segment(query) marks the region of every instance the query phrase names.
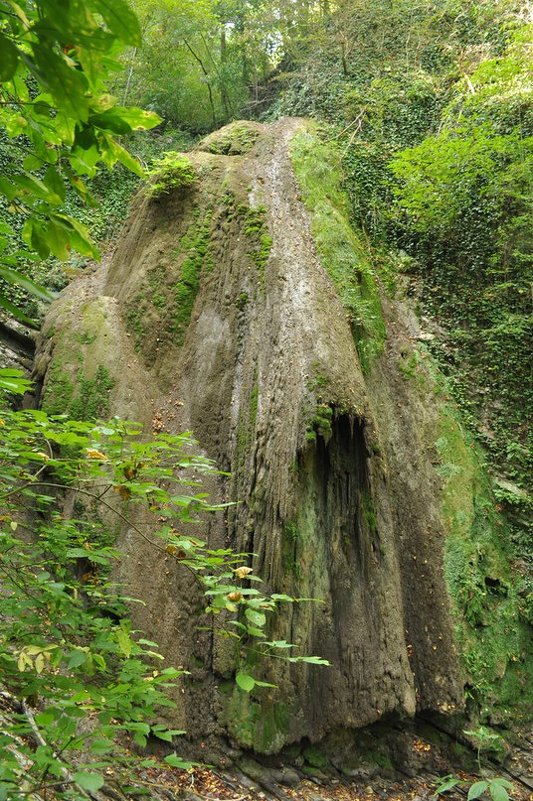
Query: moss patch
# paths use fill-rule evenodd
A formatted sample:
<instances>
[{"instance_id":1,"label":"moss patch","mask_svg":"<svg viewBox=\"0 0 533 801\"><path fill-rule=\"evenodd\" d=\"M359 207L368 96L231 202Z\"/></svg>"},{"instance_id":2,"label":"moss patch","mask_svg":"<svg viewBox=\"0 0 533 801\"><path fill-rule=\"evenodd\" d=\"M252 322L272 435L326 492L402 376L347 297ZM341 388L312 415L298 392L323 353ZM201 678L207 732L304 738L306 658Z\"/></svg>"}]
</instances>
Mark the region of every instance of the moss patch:
<instances>
[{"instance_id":1,"label":"moss patch","mask_svg":"<svg viewBox=\"0 0 533 801\"><path fill-rule=\"evenodd\" d=\"M147 356L154 356L153 349L157 347L156 343L168 339L179 346L183 344L203 275L209 272L213 266L210 244L213 215L213 209L210 204L201 216L196 213L192 222L174 249L172 262L157 265L148 272L141 286L127 306L124 315L127 329L135 336L135 349L141 351Z\"/></svg>"},{"instance_id":2,"label":"moss patch","mask_svg":"<svg viewBox=\"0 0 533 801\"><path fill-rule=\"evenodd\" d=\"M196 182L198 176L194 167L189 159L183 154L176 152L167 152L159 159L154 162L148 173L151 179L145 188L145 194L151 198L158 198L162 196L167 195L174 191L187 188Z\"/></svg>"},{"instance_id":3,"label":"moss patch","mask_svg":"<svg viewBox=\"0 0 533 801\"><path fill-rule=\"evenodd\" d=\"M306 761L312 768L316 768L320 770L324 770L328 768L330 761L326 755L318 748L314 746L309 746L303 750L303 755Z\"/></svg>"},{"instance_id":4,"label":"moss patch","mask_svg":"<svg viewBox=\"0 0 533 801\"><path fill-rule=\"evenodd\" d=\"M520 709L524 715L533 702L531 665L527 658L530 648L530 634L521 615L520 599L509 568L510 553L508 532L497 510L483 467L480 453L459 423L451 407L442 406L436 445L441 462L439 472L443 480L442 512L448 536L445 545L445 575L459 623L455 630L469 680L466 693L494 722L503 722Z\"/></svg>"},{"instance_id":5,"label":"moss patch","mask_svg":"<svg viewBox=\"0 0 533 801\"><path fill-rule=\"evenodd\" d=\"M316 408L314 415L309 424L306 430L305 439L312 442L316 441L317 436L321 436L327 441L332 432L332 424L334 413L333 407L325 403L319 403Z\"/></svg>"},{"instance_id":6,"label":"moss patch","mask_svg":"<svg viewBox=\"0 0 533 801\"><path fill-rule=\"evenodd\" d=\"M235 446L236 450L235 455L236 462L239 474L247 469L246 462L250 454L250 446L255 435L255 430L258 410L259 396L259 387L256 379L254 379L254 383L250 391L248 406L241 409L238 420Z\"/></svg>"},{"instance_id":7,"label":"moss patch","mask_svg":"<svg viewBox=\"0 0 533 801\"><path fill-rule=\"evenodd\" d=\"M107 321L105 308L102 304L89 301L81 304L77 312L77 330L64 330L58 335L51 363L48 370L42 407L50 414L67 414L72 418L78 420L91 420L108 417L110 411L109 394L116 384L109 370L101 361L104 355L101 349L103 340L102 335L106 330Z\"/></svg>"},{"instance_id":8,"label":"moss patch","mask_svg":"<svg viewBox=\"0 0 533 801\"><path fill-rule=\"evenodd\" d=\"M272 238L269 233L266 220L266 209L263 205L256 208L249 207L245 204L239 204L235 210L235 214L239 215L242 220L244 233L250 241L251 247L248 253L258 270L260 284L264 286L266 264L270 255L273 242Z\"/></svg>"},{"instance_id":9,"label":"moss patch","mask_svg":"<svg viewBox=\"0 0 533 801\"><path fill-rule=\"evenodd\" d=\"M317 128L309 125L307 130L297 133L292 139L290 151L293 166L301 188L304 202L311 214L311 228L320 260L333 281L344 305L348 312L363 371L367 371L373 359L382 352L386 335L376 279L368 256L368 251L350 226L348 201L342 188L342 175L339 155L331 144L321 141Z\"/></svg>"},{"instance_id":10,"label":"moss patch","mask_svg":"<svg viewBox=\"0 0 533 801\"><path fill-rule=\"evenodd\" d=\"M202 220L192 225L181 240L180 244L187 254L182 264L180 277L176 284L174 294L175 309L172 329L177 336L177 344L182 346L185 336L186 330L189 324L195 299L199 289L202 270L209 272L214 264L209 254L212 209L208 209Z\"/></svg>"},{"instance_id":11,"label":"moss patch","mask_svg":"<svg viewBox=\"0 0 533 801\"><path fill-rule=\"evenodd\" d=\"M70 374L57 365L53 365L50 370L43 407L48 414L68 414L73 420L94 420L100 418L105 418L110 414L109 393L116 384L105 366L98 365L94 377L90 378L85 375L83 369L78 369L75 381L71 381Z\"/></svg>"},{"instance_id":12,"label":"moss patch","mask_svg":"<svg viewBox=\"0 0 533 801\"><path fill-rule=\"evenodd\" d=\"M242 155L248 152L254 145L261 132L261 126L256 123L244 121L236 121L213 133L203 139L200 143L198 149L206 151L214 154L225 155Z\"/></svg>"},{"instance_id":13,"label":"moss patch","mask_svg":"<svg viewBox=\"0 0 533 801\"><path fill-rule=\"evenodd\" d=\"M298 581L301 577L300 553L299 553L301 536L298 525L295 521L289 520L284 523L282 529L282 560L284 570L290 573Z\"/></svg>"},{"instance_id":14,"label":"moss patch","mask_svg":"<svg viewBox=\"0 0 533 801\"><path fill-rule=\"evenodd\" d=\"M260 704L250 696L235 688L228 701L227 708L227 723L229 731L242 746L249 748L259 753L276 753L283 745L289 728L290 712L288 705L279 699L275 701L270 699L264 700Z\"/></svg>"}]
</instances>

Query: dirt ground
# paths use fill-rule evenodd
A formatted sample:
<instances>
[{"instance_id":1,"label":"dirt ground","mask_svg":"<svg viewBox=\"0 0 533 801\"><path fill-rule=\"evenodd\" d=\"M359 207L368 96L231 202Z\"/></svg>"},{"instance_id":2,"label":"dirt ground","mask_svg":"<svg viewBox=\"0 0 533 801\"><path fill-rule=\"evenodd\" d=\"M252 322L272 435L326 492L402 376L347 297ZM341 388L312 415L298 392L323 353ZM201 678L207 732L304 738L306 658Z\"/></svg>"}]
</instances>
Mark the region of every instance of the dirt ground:
<instances>
[{"instance_id":1,"label":"dirt ground","mask_svg":"<svg viewBox=\"0 0 533 801\"><path fill-rule=\"evenodd\" d=\"M363 801L424 801L435 798L435 790L441 777L430 774L399 780L375 779L365 782L351 782L342 778L330 778L324 781L304 779L293 787L275 784L266 789L259 786L243 775L224 774L201 768L187 773L172 770L146 771L147 784L157 793L157 797L171 801L271 801L275 798L279 801ZM514 789L509 791L509 798L513 801L533 801L533 782L514 780L502 770L501 774L512 782ZM463 786L445 793L442 798L456 801L467 798L468 788L475 782L480 780L479 776L460 772L459 776L464 782Z\"/></svg>"}]
</instances>

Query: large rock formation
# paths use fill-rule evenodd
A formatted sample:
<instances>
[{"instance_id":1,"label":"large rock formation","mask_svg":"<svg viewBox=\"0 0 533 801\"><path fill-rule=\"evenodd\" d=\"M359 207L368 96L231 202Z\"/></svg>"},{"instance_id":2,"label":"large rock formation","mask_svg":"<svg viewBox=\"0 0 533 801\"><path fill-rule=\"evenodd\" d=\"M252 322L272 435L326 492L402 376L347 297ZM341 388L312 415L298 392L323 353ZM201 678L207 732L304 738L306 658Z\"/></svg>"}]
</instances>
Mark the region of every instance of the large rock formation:
<instances>
[{"instance_id":1,"label":"large rock formation","mask_svg":"<svg viewBox=\"0 0 533 801\"><path fill-rule=\"evenodd\" d=\"M208 138L190 157L198 180L154 198L140 191L111 262L72 283L48 315L37 360L45 406L56 412L90 400L94 414L117 414L170 430L191 429L207 454L232 475L211 489L221 498L240 501L207 534L253 554L253 568L274 591L322 601L289 605L273 623L272 638L297 643L301 653L318 654L332 662L328 668L275 661L258 664L253 670L278 686L248 696L232 684L237 657L209 633L195 631L199 599L186 576L126 529L117 533L124 556L120 577L148 605L135 615L168 657L192 671L181 688L177 723L199 737L213 730L226 731L241 744L267 754L303 737L315 741L336 727L360 727L395 713L412 716L418 710L451 710L461 703L462 687L452 634L449 601L443 574L445 523L441 510L442 481L436 471L439 410L433 392L410 376L409 355L417 327L398 302L388 299L349 235L340 241L348 223L328 188L335 165L325 163L323 200L300 178L302 152L290 142L311 142L314 136L302 120L284 120L272 126L236 123ZM328 249L313 221L317 216L337 226L340 250ZM383 331L374 349L365 350L374 329Z\"/></svg>"}]
</instances>

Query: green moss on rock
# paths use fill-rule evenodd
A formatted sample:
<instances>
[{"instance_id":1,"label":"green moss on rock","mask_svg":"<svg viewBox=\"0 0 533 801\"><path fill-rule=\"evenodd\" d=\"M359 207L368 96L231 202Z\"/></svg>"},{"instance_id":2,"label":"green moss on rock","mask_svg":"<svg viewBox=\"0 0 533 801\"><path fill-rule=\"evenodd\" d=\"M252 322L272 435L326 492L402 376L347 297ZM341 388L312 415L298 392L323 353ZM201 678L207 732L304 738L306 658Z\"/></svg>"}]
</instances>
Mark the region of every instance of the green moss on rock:
<instances>
[{"instance_id":1,"label":"green moss on rock","mask_svg":"<svg viewBox=\"0 0 533 801\"><path fill-rule=\"evenodd\" d=\"M171 339L179 346L183 344L203 275L209 272L213 266L213 259L211 253L211 231L213 215L213 207L209 205L201 216L197 208L193 213L193 220L173 251L173 261L155 266L146 275L141 286L126 306L124 317L128 331L134 335L136 350L146 353L164 338Z\"/></svg>"},{"instance_id":2,"label":"green moss on rock","mask_svg":"<svg viewBox=\"0 0 533 801\"><path fill-rule=\"evenodd\" d=\"M245 121L236 121L213 133L204 138L199 144L198 149L206 151L210 153L221 155L243 155L250 151L254 145L261 132L261 126L256 123Z\"/></svg>"},{"instance_id":3,"label":"green moss on rock","mask_svg":"<svg viewBox=\"0 0 533 801\"><path fill-rule=\"evenodd\" d=\"M211 226L211 210L208 211L201 222L193 224L182 239L180 243L187 254L181 266L180 277L175 286L174 293L174 299L175 309L172 329L177 336L177 344L182 346L190 320L194 304L200 285L202 270L211 271L213 263L209 255L210 234Z\"/></svg>"},{"instance_id":4,"label":"green moss on rock","mask_svg":"<svg viewBox=\"0 0 533 801\"><path fill-rule=\"evenodd\" d=\"M283 524L282 531L282 561L284 570L291 574L298 581L301 577L301 571L299 554L299 550L301 535L296 521L288 520Z\"/></svg>"},{"instance_id":5,"label":"green moss on rock","mask_svg":"<svg viewBox=\"0 0 533 801\"><path fill-rule=\"evenodd\" d=\"M98 365L94 377L90 378L86 376L81 368L77 371L75 381L72 380L69 373L58 365L53 365L50 370L43 404L43 408L50 414L67 414L74 420L94 420L100 418L106 418L109 414L109 393L116 384L105 366Z\"/></svg>"},{"instance_id":6,"label":"green moss on rock","mask_svg":"<svg viewBox=\"0 0 533 801\"><path fill-rule=\"evenodd\" d=\"M309 746L302 751L306 762L313 768L317 768L320 770L325 770L330 763L329 759L317 746Z\"/></svg>"},{"instance_id":7,"label":"green moss on rock","mask_svg":"<svg viewBox=\"0 0 533 801\"><path fill-rule=\"evenodd\" d=\"M305 436L306 440L312 442L316 441L317 436L321 436L327 440L332 432L332 424L334 415L334 411L333 407L325 403L319 403L316 407L314 415L307 428Z\"/></svg>"},{"instance_id":8,"label":"green moss on rock","mask_svg":"<svg viewBox=\"0 0 533 801\"><path fill-rule=\"evenodd\" d=\"M302 191L303 200L311 216L311 229L320 261L334 282L340 298L349 313L351 325L362 368L367 372L373 359L382 352L386 336L377 283L369 257L367 248L350 225L348 201L342 188L342 175L339 155L331 144L323 142L318 134L318 129L309 124L306 130L298 133L292 139L290 151L293 166Z\"/></svg>"},{"instance_id":9,"label":"green moss on rock","mask_svg":"<svg viewBox=\"0 0 533 801\"><path fill-rule=\"evenodd\" d=\"M266 218L266 209L263 205L256 208L250 207L243 203L237 206L236 210L236 214L240 216L243 222L243 229L245 234L249 239L251 243L251 249L248 254L258 269L260 284L264 284L266 264L271 252L273 241L268 229Z\"/></svg>"},{"instance_id":10,"label":"green moss on rock","mask_svg":"<svg viewBox=\"0 0 533 801\"><path fill-rule=\"evenodd\" d=\"M49 369L47 379L46 390L42 405L44 410L51 415L67 413L71 403L74 393L74 386L69 373L56 363L53 363Z\"/></svg>"},{"instance_id":11,"label":"green moss on rock","mask_svg":"<svg viewBox=\"0 0 533 801\"><path fill-rule=\"evenodd\" d=\"M61 329L54 334L55 345L47 374L42 405L49 414L68 414L71 418L79 420L92 420L108 416L110 407L109 395L116 383L105 363L107 343L106 338L108 330L106 305L104 301L88 301L80 305L76 312L76 326L73 330Z\"/></svg>"},{"instance_id":12,"label":"green moss on rock","mask_svg":"<svg viewBox=\"0 0 533 801\"><path fill-rule=\"evenodd\" d=\"M276 753L284 745L286 736L289 729L290 711L289 706L280 698L266 700L262 699L260 704L249 695L235 689L228 701L227 708L227 724L230 732L241 745L262 754Z\"/></svg>"},{"instance_id":13,"label":"green moss on rock","mask_svg":"<svg viewBox=\"0 0 533 801\"><path fill-rule=\"evenodd\" d=\"M509 717L511 706L517 714L518 706L524 711L533 704L531 665L527 658L531 645L531 635L521 615L520 599L509 567L510 557L508 532L497 510L488 480L484 473L480 453L469 436L462 428L452 408L442 405L436 446L441 462L439 470L443 482L442 499L442 513L447 532L445 547L445 575L457 617L456 635L468 677L467 692L486 714L501 721Z\"/></svg>"},{"instance_id":14,"label":"green moss on rock","mask_svg":"<svg viewBox=\"0 0 533 801\"><path fill-rule=\"evenodd\" d=\"M188 157L183 154L176 152L167 152L161 158L154 162L148 173L152 180L145 186L145 192L147 196L153 199L169 194L173 191L187 188L196 182L198 176L194 167Z\"/></svg>"},{"instance_id":15,"label":"green moss on rock","mask_svg":"<svg viewBox=\"0 0 533 801\"><path fill-rule=\"evenodd\" d=\"M75 394L69 407L69 413L72 418L78 420L91 420L108 417L110 408L109 399L110 392L114 387L116 382L111 376L108 369L102 365L98 365L94 378L86 378L80 370L77 380Z\"/></svg>"},{"instance_id":16,"label":"green moss on rock","mask_svg":"<svg viewBox=\"0 0 533 801\"><path fill-rule=\"evenodd\" d=\"M235 458L240 472L246 470L246 460L249 454L251 443L255 434L255 430L258 410L259 398L259 387L256 381L250 391L248 406L241 409L238 420L236 434L235 449Z\"/></svg>"}]
</instances>

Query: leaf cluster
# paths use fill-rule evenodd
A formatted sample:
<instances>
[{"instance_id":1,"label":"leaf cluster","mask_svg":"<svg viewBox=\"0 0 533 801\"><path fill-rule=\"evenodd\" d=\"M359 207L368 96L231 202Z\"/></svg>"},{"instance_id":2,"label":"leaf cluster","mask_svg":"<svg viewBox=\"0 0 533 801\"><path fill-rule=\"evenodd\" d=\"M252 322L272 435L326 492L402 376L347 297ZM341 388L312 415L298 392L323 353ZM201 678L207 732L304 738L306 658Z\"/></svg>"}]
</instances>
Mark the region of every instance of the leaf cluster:
<instances>
[{"instance_id":1,"label":"leaf cluster","mask_svg":"<svg viewBox=\"0 0 533 801\"><path fill-rule=\"evenodd\" d=\"M23 277L18 267L20 262L34 254L46 259L50 254L65 260L72 250L92 259L99 255L86 226L63 208L68 187L85 203L93 202L85 179L95 175L99 164L111 167L118 162L140 175L143 169L116 138L136 130L151 128L160 121L155 114L139 109L121 107L106 91L105 82L111 72L120 68L117 57L124 46L139 44L141 35L138 20L125 0L108 3L101 0L90 0L84 3L47 0L13 2L6 0L0 6L0 128L14 144L7 152L0 184L0 196L11 220L2 221L0 233L0 276L10 284L20 284L44 299L50 298L46 290ZM18 313L4 292L0 302L10 314ZM14 234L21 230L22 244L13 247Z\"/></svg>"},{"instance_id":2,"label":"leaf cluster","mask_svg":"<svg viewBox=\"0 0 533 801\"><path fill-rule=\"evenodd\" d=\"M436 789L434 799L454 788L464 787L468 787L467 796L467 801L473 801L478 798L489 797L494 801L510 801L509 791L513 789L512 783L501 777L477 781L469 786L467 782L463 781L455 776L450 775L443 778Z\"/></svg>"},{"instance_id":3,"label":"leaf cluster","mask_svg":"<svg viewBox=\"0 0 533 801\"><path fill-rule=\"evenodd\" d=\"M185 155L173 152L168 152L153 162L147 175L152 178L145 188L146 195L151 198L156 198L168 194L174 190L188 187L195 183L198 177L196 171L191 162Z\"/></svg>"}]
</instances>

